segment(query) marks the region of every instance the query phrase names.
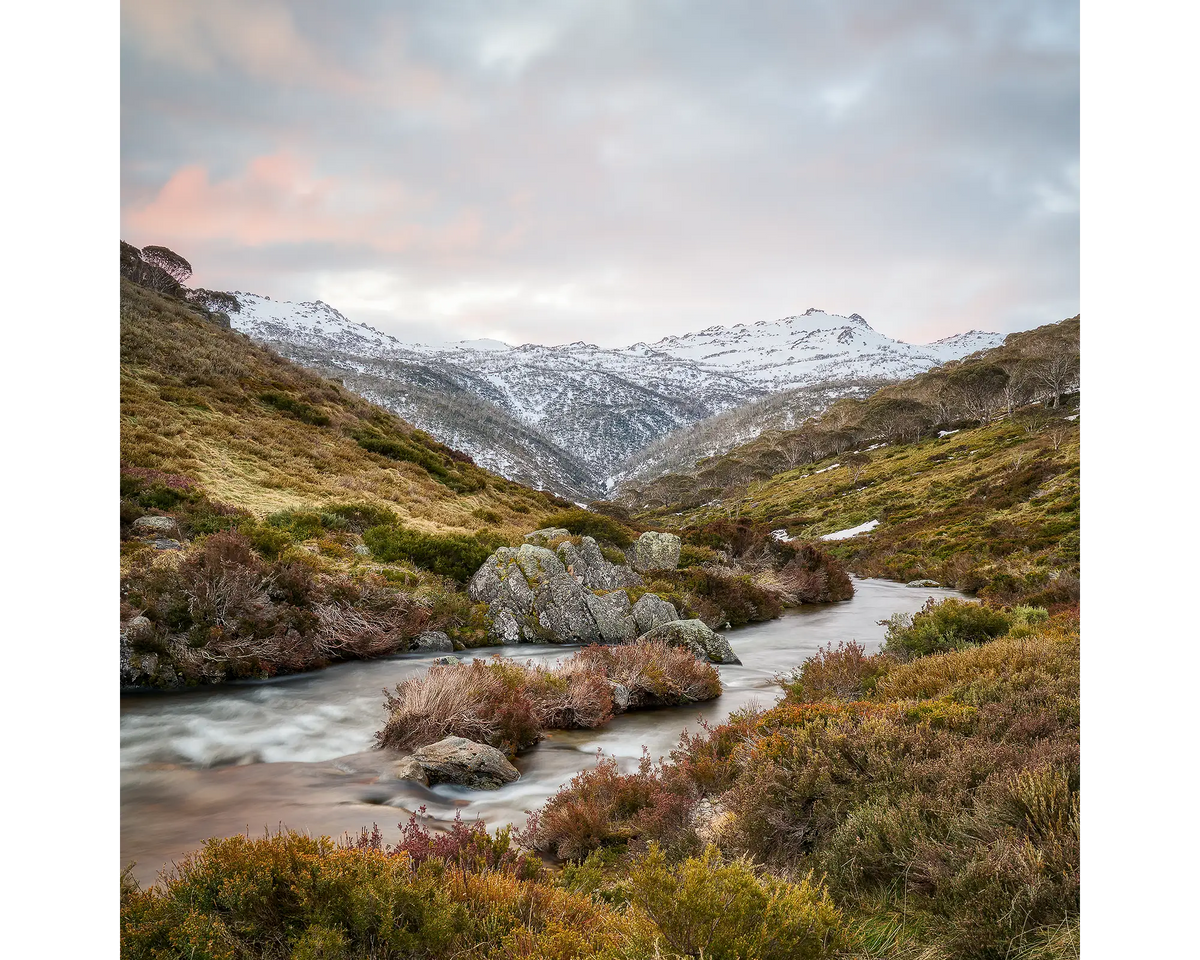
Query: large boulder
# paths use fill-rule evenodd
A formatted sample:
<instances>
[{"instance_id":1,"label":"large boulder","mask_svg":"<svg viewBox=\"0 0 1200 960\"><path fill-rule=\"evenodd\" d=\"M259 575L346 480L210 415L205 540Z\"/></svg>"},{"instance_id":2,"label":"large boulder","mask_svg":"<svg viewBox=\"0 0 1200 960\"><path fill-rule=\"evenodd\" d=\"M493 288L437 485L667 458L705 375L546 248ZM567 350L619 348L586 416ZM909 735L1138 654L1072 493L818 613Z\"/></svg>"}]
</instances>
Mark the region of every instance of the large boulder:
<instances>
[{"instance_id":1,"label":"large boulder","mask_svg":"<svg viewBox=\"0 0 1200 960\"><path fill-rule=\"evenodd\" d=\"M643 585L644 581L637 573L625 565L614 564L607 560L593 538L584 536L579 545L569 541L561 543L555 553L571 575L587 589L608 591Z\"/></svg>"},{"instance_id":2,"label":"large boulder","mask_svg":"<svg viewBox=\"0 0 1200 960\"><path fill-rule=\"evenodd\" d=\"M621 644L631 642L635 639L638 633L637 623L632 614L633 608L625 591L618 590L605 594L587 594L585 598L591 615L597 626L602 642L606 644Z\"/></svg>"},{"instance_id":3,"label":"large boulder","mask_svg":"<svg viewBox=\"0 0 1200 960\"><path fill-rule=\"evenodd\" d=\"M655 594L644 594L632 608L632 613L639 635L644 634L660 625L674 621L678 621L680 617L674 605Z\"/></svg>"},{"instance_id":4,"label":"large boulder","mask_svg":"<svg viewBox=\"0 0 1200 960\"><path fill-rule=\"evenodd\" d=\"M517 548L502 547L490 556L468 584L470 599L487 604L492 623L490 632L493 640L503 644L526 642L583 643L626 643L659 622L679 617L674 608L652 595L641 598L639 607L632 607L622 585L641 585L641 578L627 567L606 561L594 539L583 537L580 543L563 542L555 552L528 542Z\"/></svg>"},{"instance_id":5,"label":"large boulder","mask_svg":"<svg viewBox=\"0 0 1200 960\"><path fill-rule=\"evenodd\" d=\"M640 573L656 570L676 569L681 555L681 539L674 534L651 531L642 533L626 553L634 569Z\"/></svg>"},{"instance_id":6,"label":"large boulder","mask_svg":"<svg viewBox=\"0 0 1200 960\"><path fill-rule=\"evenodd\" d=\"M660 640L672 645L688 648L698 659L724 664L740 664L741 662L732 651L726 639L712 630L699 619L692 620L678 620L658 625L643 635L638 639L646 641Z\"/></svg>"},{"instance_id":7,"label":"large boulder","mask_svg":"<svg viewBox=\"0 0 1200 960\"><path fill-rule=\"evenodd\" d=\"M419 779L418 770L425 775L425 781L430 785L443 782L459 784L481 789L494 789L518 779L519 773L502 752L496 748L460 737L449 737L415 751L409 762L398 766L396 775L408 779Z\"/></svg>"}]
</instances>

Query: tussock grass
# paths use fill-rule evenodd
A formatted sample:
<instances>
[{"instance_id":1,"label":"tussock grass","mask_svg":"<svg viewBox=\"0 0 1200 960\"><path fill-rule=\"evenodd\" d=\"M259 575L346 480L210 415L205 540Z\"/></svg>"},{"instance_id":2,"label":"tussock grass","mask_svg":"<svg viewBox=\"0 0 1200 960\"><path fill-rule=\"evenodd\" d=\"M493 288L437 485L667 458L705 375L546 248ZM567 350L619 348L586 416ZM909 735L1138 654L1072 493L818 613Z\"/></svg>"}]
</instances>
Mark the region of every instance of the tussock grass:
<instances>
[{"instance_id":1,"label":"tussock grass","mask_svg":"<svg viewBox=\"0 0 1200 960\"><path fill-rule=\"evenodd\" d=\"M431 667L427 673L404 681L387 698L388 722L375 736L379 745L409 751L450 736L459 736L496 746L514 753L539 741L544 730L600 727L621 710L657 705L676 705L714 698L722 692L718 673L712 665L696 660L690 652L658 642L644 642L616 648L590 646L552 668L500 659ZM616 702L613 683L626 687L627 704Z\"/></svg>"}]
</instances>

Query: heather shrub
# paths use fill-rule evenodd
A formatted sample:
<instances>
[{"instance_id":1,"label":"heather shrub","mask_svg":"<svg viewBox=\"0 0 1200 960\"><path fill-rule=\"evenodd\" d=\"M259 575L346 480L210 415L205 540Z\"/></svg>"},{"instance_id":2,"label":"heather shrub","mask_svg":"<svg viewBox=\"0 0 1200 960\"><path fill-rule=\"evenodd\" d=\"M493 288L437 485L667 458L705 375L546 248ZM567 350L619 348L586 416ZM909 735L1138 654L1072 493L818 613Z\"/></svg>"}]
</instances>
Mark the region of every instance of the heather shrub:
<instances>
[{"instance_id":1,"label":"heather shrub","mask_svg":"<svg viewBox=\"0 0 1200 960\"><path fill-rule=\"evenodd\" d=\"M483 820L465 823L457 812L448 830L435 832L419 821L418 815L424 816L426 808L422 807L401 826L401 838L395 845L385 845L377 824L369 831L365 828L347 845L354 849L384 851L394 855L403 855L419 866L429 861L437 861L465 873L501 872L523 879L542 879L547 871L537 856L516 846L513 841L513 831L508 825L491 834Z\"/></svg>"},{"instance_id":2,"label":"heather shrub","mask_svg":"<svg viewBox=\"0 0 1200 960\"><path fill-rule=\"evenodd\" d=\"M655 844L630 868L631 901L651 918L661 932L664 946L678 955L716 960L819 958L835 955L845 944L842 917L823 888L808 876L794 884L766 874L761 876L747 860L722 861L716 847L709 846L700 857L689 858L675 866L669 866L661 849Z\"/></svg>"},{"instance_id":3,"label":"heather shrub","mask_svg":"<svg viewBox=\"0 0 1200 960\"><path fill-rule=\"evenodd\" d=\"M242 836L207 841L202 850L184 859L157 888L129 893L122 902L123 955L151 957L158 955L191 956L198 945L206 956L289 956L294 945L308 950L321 942L354 949L352 956L364 956L371 946L390 955L446 951L465 927L464 909L454 903L435 863L416 870L408 859L379 852L341 850L327 839L287 833L255 840Z\"/></svg>"},{"instance_id":4,"label":"heather shrub","mask_svg":"<svg viewBox=\"0 0 1200 960\"><path fill-rule=\"evenodd\" d=\"M780 584L789 596L789 601L793 603L808 603L835 602L850 599L854 593L852 582L841 563L819 548L811 544L804 544L794 548L796 553L779 571Z\"/></svg>"},{"instance_id":5,"label":"heather shrub","mask_svg":"<svg viewBox=\"0 0 1200 960\"><path fill-rule=\"evenodd\" d=\"M514 753L537 742L542 735L533 704L526 691L525 669L509 661L494 663L473 661L464 664L432 666L425 674L412 677L398 684L393 695L385 692L385 706L389 716L386 724L375 736L381 746L404 750L413 750L451 736L460 736Z\"/></svg>"},{"instance_id":6,"label":"heather shrub","mask_svg":"<svg viewBox=\"0 0 1200 960\"><path fill-rule=\"evenodd\" d=\"M335 660L371 657L406 649L411 638L431 624L431 610L410 595L370 581L358 582L321 573L316 559L303 554L288 554L271 561L262 559L250 538L235 529L213 533L180 559L164 560L151 556L136 560L122 583L122 596L131 611L141 612L152 622L153 632L138 642L152 641L152 651L166 656L174 672L188 682L204 682L235 677L260 677L321 667Z\"/></svg>"},{"instance_id":7,"label":"heather shrub","mask_svg":"<svg viewBox=\"0 0 1200 960\"><path fill-rule=\"evenodd\" d=\"M623 844L634 839L674 839L687 825L692 799L671 790L648 758L644 755L639 770L622 776L614 759L602 758L593 769L581 771L539 810L531 815L520 839L530 846L565 860L578 860L603 847Z\"/></svg>"},{"instance_id":8,"label":"heather shrub","mask_svg":"<svg viewBox=\"0 0 1200 960\"><path fill-rule=\"evenodd\" d=\"M739 627L751 622L760 622L776 618L782 614L783 603L779 593L763 586L748 574L717 566L655 572L656 582L650 585L666 599L679 599L677 606L684 612L693 614L713 627L724 626ZM670 584L670 589L662 590L658 583Z\"/></svg>"},{"instance_id":9,"label":"heather shrub","mask_svg":"<svg viewBox=\"0 0 1200 960\"><path fill-rule=\"evenodd\" d=\"M856 701L870 695L874 690L877 679L888 671L895 661L885 654L866 655L864 646L854 641L838 643L836 649L831 645L823 647L782 682L788 700L800 703L827 700Z\"/></svg>"},{"instance_id":10,"label":"heather shrub","mask_svg":"<svg viewBox=\"0 0 1200 960\"><path fill-rule=\"evenodd\" d=\"M593 672L609 681L622 685L628 690L631 708L647 706L675 706L715 698L721 694L720 674L715 667L699 660L687 649L669 645L661 641L644 641L634 644L612 647L597 645L586 646L563 665L563 671Z\"/></svg>"},{"instance_id":11,"label":"heather shrub","mask_svg":"<svg viewBox=\"0 0 1200 960\"><path fill-rule=\"evenodd\" d=\"M952 598L937 603L931 597L921 611L911 617L904 615L896 615L886 622L888 627L885 651L900 659L908 659L958 649L965 646L984 643L1008 632L1012 620L1005 613L979 604Z\"/></svg>"}]
</instances>

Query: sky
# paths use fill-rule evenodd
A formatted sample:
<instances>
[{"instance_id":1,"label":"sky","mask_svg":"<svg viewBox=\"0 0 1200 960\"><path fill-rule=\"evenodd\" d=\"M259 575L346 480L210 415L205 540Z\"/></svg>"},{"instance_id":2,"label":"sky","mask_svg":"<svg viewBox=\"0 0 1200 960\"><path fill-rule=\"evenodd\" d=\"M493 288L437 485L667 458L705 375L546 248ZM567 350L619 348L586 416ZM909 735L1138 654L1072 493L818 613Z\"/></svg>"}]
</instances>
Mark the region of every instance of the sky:
<instances>
[{"instance_id":1,"label":"sky","mask_svg":"<svg viewBox=\"0 0 1200 960\"><path fill-rule=\"evenodd\" d=\"M918 344L973 328L1010 333L1079 313L1079 21L1077 4L1036 0L847 0L738 3L694 0L280 2L276 0L125 0L121 5L121 234L128 243L166 245L191 260L194 286L259 293L277 300L323 300L348 316L413 342L493 337L507 342L629 344L721 324L755 323L818 309L862 316L884 334Z\"/></svg>"}]
</instances>

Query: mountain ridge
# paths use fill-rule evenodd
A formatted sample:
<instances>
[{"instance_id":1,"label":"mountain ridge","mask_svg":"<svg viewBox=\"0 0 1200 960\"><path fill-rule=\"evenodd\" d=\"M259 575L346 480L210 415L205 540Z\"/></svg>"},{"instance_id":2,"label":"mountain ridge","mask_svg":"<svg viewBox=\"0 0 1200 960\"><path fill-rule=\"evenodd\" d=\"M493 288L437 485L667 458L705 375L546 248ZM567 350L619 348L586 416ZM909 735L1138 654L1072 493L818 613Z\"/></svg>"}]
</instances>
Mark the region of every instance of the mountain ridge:
<instances>
[{"instance_id":1,"label":"mountain ridge","mask_svg":"<svg viewBox=\"0 0 1200 960\"><path fill-rule=\"evenodd\" d=\"M479 464L525 484L552 490L582 502L605 495L636 466L638 452L680 429L786 390L810 390L806 413L842 396L860 395L864 387L901 379L1003 341L1002 335L971 330L930 344L913 345L881 335L858 313L845 317L812 308L805 313L753 324L720 325L616 349L578 341L553 346L531 343L511 345L487 338L440 345L406 343L367 324L353 322L321 300L295 303L237 291L238 310L230 316L234 328L296 360L339 378L349 387L471 455ZM817 389L829 384L827 397Z\"/></svg>"}]
</instances>

